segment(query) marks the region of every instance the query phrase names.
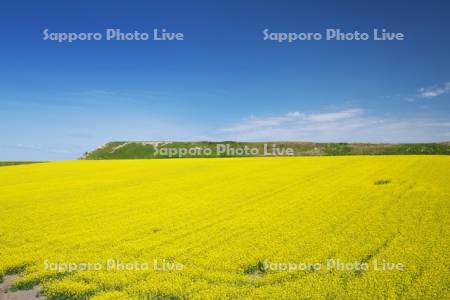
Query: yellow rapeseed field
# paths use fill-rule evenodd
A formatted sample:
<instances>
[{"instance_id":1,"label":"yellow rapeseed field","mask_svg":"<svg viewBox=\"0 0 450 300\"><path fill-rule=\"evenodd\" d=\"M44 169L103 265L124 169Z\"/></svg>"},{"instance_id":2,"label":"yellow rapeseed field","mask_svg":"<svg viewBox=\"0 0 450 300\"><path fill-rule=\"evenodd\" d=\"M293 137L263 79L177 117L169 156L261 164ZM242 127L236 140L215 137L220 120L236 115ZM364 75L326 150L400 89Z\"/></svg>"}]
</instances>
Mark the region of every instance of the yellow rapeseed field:
<instances>
[{"instance_id":1,"label":"yellow rapeseed field","mask_svg":"<svg viewBox=\"0 0 450 300\"><path fill-rule=\"evenodd\" d=\"M20 277L14 288L27 289L39 284L49 299L337 299L450 299L450 156L351 156L347 157L306 157L79 161L58 162L0 167L0 276L17 273Z\"/></svg>"}]
</instances>

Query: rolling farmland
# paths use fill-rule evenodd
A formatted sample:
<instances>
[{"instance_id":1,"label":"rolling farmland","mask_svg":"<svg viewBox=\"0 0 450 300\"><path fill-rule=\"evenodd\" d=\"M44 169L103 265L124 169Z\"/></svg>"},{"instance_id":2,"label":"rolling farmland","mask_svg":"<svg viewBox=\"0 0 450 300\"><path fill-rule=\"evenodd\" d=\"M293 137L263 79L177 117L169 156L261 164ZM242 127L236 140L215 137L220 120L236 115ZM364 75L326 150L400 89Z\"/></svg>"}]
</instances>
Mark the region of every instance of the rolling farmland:
<instances>
[{"instance_id":1,"label":"rolling farmland","mask_svg":"<svg viewBox=\"0 0 450 300\"><path fill-rule=\"evenodd\" d=\"M362 156L182 159L67 161L13 166L0 168L0 276L19 274L13 289L29 289L39 285L47 299L348 299L402 298L407 299L448 299L450 295L450 157L446 156Z\"/></svg>"}]
</instances>

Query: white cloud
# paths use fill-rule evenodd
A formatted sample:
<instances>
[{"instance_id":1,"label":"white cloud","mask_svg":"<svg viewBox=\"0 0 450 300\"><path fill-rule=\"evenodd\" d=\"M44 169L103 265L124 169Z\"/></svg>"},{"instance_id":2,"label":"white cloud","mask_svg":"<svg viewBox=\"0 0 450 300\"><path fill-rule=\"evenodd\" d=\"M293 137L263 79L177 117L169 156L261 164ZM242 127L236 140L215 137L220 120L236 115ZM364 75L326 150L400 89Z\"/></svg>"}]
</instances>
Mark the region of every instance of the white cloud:
<instances>
[{"instance_id":1,"label":"white cloud","mask_svg":"<svg viewBox=\"0 0 450 300\"><path fill-rule=\"evenodd\" d=\"M446 94L450 93L450 81L441 85L436 85L428 87L423 87L418 90L418 97L421 98L429 99L440 96Z\"/></svg>"},{"instance_id":2,"label":"white cloud","mask_svg":"<svg viewBox=\"0 0 450 300\"><path fill-rule=\"evenodd\" d=\"M360 109L350 109L348 110L340 111L331 113L313 114L306 116L305 120L316 122L329 122L341 120L351 118L361 114L363 111Z\"/></svg>"},{"instance_id":3,"label":"white cloud","mask_svg":"<svg viewBox=\"0 0 450 300\"><path fill-rule=\"evenodd\" d=\"M295 140L325 142L420 142L440 141L448 139L447 133L450 128L450 123L445 120L440 120L430 117L399 117L373 116L369 115L359 108L322 113L312 113L290 112L280 116L258 117L252 116L220 130L219 138L230 140Z\"/></svg>"},{"instance_id":4,"label":"white cloud","mask_svg":"<svg viewBox=\"0 0 450 300\"><path fill-rule=\"evenodd\" d=\"M251 116L243 121L221 130L228 132L240 132L255 129L256 130L269 127L273 128L274 127L288 126L307 122L316 123L331 122L354 117L362 113L362 109L350 109L341 111L329 113L308 114L297 112L289 112L281 116L263 117L257 117Z\"/></svg>"}]
</instances>

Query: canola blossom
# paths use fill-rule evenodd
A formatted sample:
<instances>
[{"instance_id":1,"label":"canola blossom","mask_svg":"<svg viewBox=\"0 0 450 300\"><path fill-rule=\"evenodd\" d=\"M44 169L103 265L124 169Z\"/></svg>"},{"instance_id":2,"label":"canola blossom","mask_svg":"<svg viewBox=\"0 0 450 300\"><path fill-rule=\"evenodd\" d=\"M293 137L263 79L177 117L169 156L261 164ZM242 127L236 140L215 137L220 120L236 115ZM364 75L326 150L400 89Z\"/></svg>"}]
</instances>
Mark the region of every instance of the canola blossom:
<instances>
[{"instance_id":1,"label":"canola blossom","mask_svg":"<svg viewBox=\"0 0 450 300\"><path fill-rule=\"evenodd\" d=\"M43 294L49 299L344 299L450 299L450 156L408 156L297 157L71 161L0 167L0 278L10 274L20 274L13 286L18 289L28 289L40 284Z\"/></svg>"}]
</instances>

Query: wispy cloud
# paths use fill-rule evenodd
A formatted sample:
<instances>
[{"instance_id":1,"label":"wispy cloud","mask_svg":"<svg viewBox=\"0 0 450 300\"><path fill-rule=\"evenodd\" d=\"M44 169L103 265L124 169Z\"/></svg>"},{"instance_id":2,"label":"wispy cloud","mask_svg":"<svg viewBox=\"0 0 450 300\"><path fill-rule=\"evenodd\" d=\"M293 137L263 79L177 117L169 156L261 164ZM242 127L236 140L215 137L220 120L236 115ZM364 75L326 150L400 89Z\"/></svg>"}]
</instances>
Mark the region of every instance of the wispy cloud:
<instances>
[{"instance_id":1,"label":"wispy cloud","mask_svg":"<svg viewBox=\"0 0 450 300\"><path fill-rule=\"evenodd\" d=\"M219 135L225 139L248 140L292 140L342 142L417 142L440 141L448 138L446 134L450 128L450 122L443 120L437 120L431 117L414 117L374 116L368 114L360 108L353 108L339 111L320 113L313 113L291 112L278 116L258 117L252 116L241 121L221 129Z\"/></svg>"},{"instance_id":2,"label":"wispy cloud","mask_svg":"<svg viewBox=\"0 0 450 300\"><path fill-rule=\"evenodd\" d=\"M281 127L287 127L309 123L320 123L337 121L354 117L362 113L362 109L351 109L335 112L326 113L308 114L297 112L289 112L281 116L258 117L252 116L221 130L225 132L243 132L254 129L258 130Z\"/></svg>"},{"instance_id":3,"label":"wispy cloud","mask_svg":"<svg viewBox=\"0 0 450 300\"><path fill-rule=\"evenodd\" d=\"M352 118L362 114L364 110L360 109L348 109L350 110L346 110L335 112L327 113L313 114L307 115L305 116L305 120L315 122L331 122Z\"/></svg>"},{"instance_id":4,"label":"wispy cloud","mask_svg":"<svg viewBox=\"0 0 450 300\"><path fill-rule=\"evenodd\" d=\"M450 93L450 81L440 85L435 85L427 87L423 87L418 90L418 92L417 97L420 98L429 99Z\"/></svg>"}]
</instances>

